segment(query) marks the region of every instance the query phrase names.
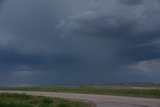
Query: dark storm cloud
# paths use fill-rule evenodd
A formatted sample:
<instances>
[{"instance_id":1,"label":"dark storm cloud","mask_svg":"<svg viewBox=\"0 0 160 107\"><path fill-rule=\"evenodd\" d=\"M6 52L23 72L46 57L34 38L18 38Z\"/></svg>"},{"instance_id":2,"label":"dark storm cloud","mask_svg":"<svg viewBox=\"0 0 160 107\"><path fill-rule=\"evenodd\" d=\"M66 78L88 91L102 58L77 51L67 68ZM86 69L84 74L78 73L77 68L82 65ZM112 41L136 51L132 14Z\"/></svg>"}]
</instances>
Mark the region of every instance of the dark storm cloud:
<instances>
[{"instance_id":1,"label":"dark storm cloud","mask_svg":"<svg viewBox=\"0 0 160 107\"><path fill-rule=\"evenodd\" d=\"M126 7L120 4L111 4L115 6L115 8L111 8L109 9L102 4L101 6L88 10L82 13L71 17L66 20L61 21L59 25L57 25L56 30L60 31L62 37L69 36L77 36L77 35L85 38L86 36L90 36L91 38L95 36L96 38L111 39L110 43L111 42L115 41L116 42L118 51L116 51L117 53L117 60L115 56L114 58L115 62L119 63L120 67L121 65L121 61L128 62L126 63L131 64L134 62L142 61L146 60L159 59L160 57L159 53L160 55L159 48L155 44L159 44L160 43L156 40L159 39L160 32L158 29L159 29L160 23L159 17L160 15L159 10L160 12L159 4L157 4L157 1L148 1L136 0L134 1L127 0L123 1L120 1L128 5L133 5L142 4L140 5L141 6L129 8L131 7ZM127 66L127 64L122 64L122 66ZM124 73L120 71L118 72L121 72L123 76L125 74ZM109 45L113 48L115 46ZM154 66L150 68L154 69ZM117 64L116 67L118 67ZM106 10L108 9L109 11ZM106 69L108 68L103 68ZM128 70L123 70L126 71ZM115 74L117 73L116 71Z\"/></svg>"},{"instance_id":2,"label":"dark storm cloud","mask_svg":"<svg viewBox=\"0 0 160 107\"><path fill-rule=\"evenodd\" d=\"M160 46L159 48L160 40L160 33L159 29L160 25L160 5L157 0L119 0L121 1L113 0L103 0L99 1L89 0L68 0L70 1L62 0L63 1L55 0L52 1L48 0L45 1L41 0L37 1L29 0L16 0L7 2L0 14L0 80L5 81L5 83L1 82L0 85L24 86L33 85L70 85L81 84L129 81L139 80L142 81L149 81L160 80L155 75L158 74L154 68L159 69L158 64L159 66L160 52ZM154 73L153 77L149 77L149 73ZM8 83L5 78L9 78ZM15 83L10 84L11 80ZM152 79L154 76L158 79Z\"/></svg>"},{"instance_id":3,"label":"dark storm cloud","mask_svg":"<svg viewBox=\"0 0 160 107\"><path fill-rule=\"evenodd\" d=\"M151 38L155 38L159 35L159 31L158 29L160 25L160 21L159 18L160 14L160 10L159 6L156 1L152 2L145 0L147 1L140 6L138 7L131 7L133 8L122 6L121 4L117 4L113 3L111 4L118 8L113 8L103 5L100 6L89 10L81 14L78 14L69 18L66 20L61 21L59 25L57 25L56 29L60 30L61 33L62 31L62 36L65 35L78 35L85 35L101 37L108 37L122 39L128 38L129 39L136 38L144 39L143 37L147 38L148 36L155 35Z\"/></svg>"},{"instance_id":4,"label":"dark storm cloud","mask_svg":"<svg viewBox=\"0 0 160 107\"><path fill-rule=\"evenodd\" d=\"M0 0L0 12L3 7L6 1L7 2L9 0Z\"/></svg>"},{"instance_id":5,"label":"dark storm cloud","mask_svg":"<svg viewBox=\"0 0 160 107\"><path fill-rule=\"evenodd\" d=\"M1 0L0 3L0 8L2 6L5 0Z\"/></svg>"},{"instance_id":6,"label":"dark storm cloud","mask_svg":"<svg viewBox=\"0 0 160 107\"><path fill-rule=\"evenodd\" d=\"M3 51L5 50L0 50L4 52L2 53L1 52L0 59L1 59L0 62L2 63L17 64L31 65L44 64L52 63L61 64L65 64L74 62L74 58L71 57L73 56L65 55L66 54L60 55L61 54L49 56L45 55L47 56L41 55L36 55L32 54L32 55L27 54L25 55L26 54L14 53L13 51L9 51L5 52Z\"/></svg>"},{"instance_id":7,"label":"dark storm cloud","mask_svg":"<svg viewBox=\"0 0 160 107\"><path fill-rule=\"evenodd\" d=\"M54 27L59 21L60 20L69 16L77 11L81 11L87 8L90 8L84 3L87 3L83 1L81 2L73 0L68 1L62 0L63 2L58 1L60 0L49 1L51 0L46 0L45 2L42 0L37 1L27 0L17 0L13 1L9 1L2 12L1 11L0 24L0 35L3 40L3 44L6 44L6 47L16 48L20 51L26 53L24 52L28 52L32 53L37 51L39 54L40 50L41 52L45 50L49 53L53 51L57 51L53 49L58 48L60 48L60 50L64 50L66 49L61 49L61 47L63 40L57 40L57 35L54 35L54 30L53 32ZM79 4L84 4L83 8L79 8ZM74 4L73 7L69 5ZM75 9L73 11L73 8L77 8Z\"/></svg>"},{"instance_id":8,"label":"dark storm cloud","mask_svg":"<svg viewBox=\"0 0 160 107\"><path fill-rule=\"evenodd\" d=\"M121 58L126 60L127 59L133 61L145 60L155 58L159 58L159 52L155 51L159 48L154 46L153 45L149 47L150 46L144 47L141 45L145 44L149 44L154 41L158 39L160 33L158 29L160 25L159 16L159 12L158 12L160 9L155 0L151 5L147 3L148 4L145 3L139 7L129 8L127 11L125 6L121 6L120 4L116 4L116 8L112 8L108 11L106 11L108 7L103 6L103 5L95 9L95 8L89 10L81 14L73 16L66 20L60 22L60 24L55 28L60 32L62 32L61 36L77 36L77 35L85 38L87 36L101 38L106 39L108 43L115 42L118 53ZM115 48L114 44L110 44L110 47ZM146 5L149 5L153 8L146 7ZM138 47L137 46L139 45L143 47Z\"/></svg>"},{"instance_id":9,"label":"dark storm cloud","mask_svg":"<svg viewBox=\"0 0 160 107\"><path fill-rule=\"evenodd\" d=\"M31 35L31 34L35 36L44 34L50 31L53 28L51 28L54 23L55 18L53 16L51 11L43 5L40 2L40 4L36 6L36 3L34 6L33 3L31 1L27 1L25 5L23 0L21 1L10 1L8 4L10 8L5 9L1 14L1 20L3 20L0 25L4 27L2 29L9 31L8 32L16 35L19 36ZM19 3L19 6L16 6L15 3ZM10 11L13 11L11 14ZM37 7L34 7L35 6Z\"/></svg>"},{"instance_id":10,"label":"dark storm cloud","mask_svg":"<svg viewBox=\"0 0 160 107\"><path fill-rule=\"evenodd\" d=\"M120 0L121 3L132 6L132 5L143 4L141 3L145 0Z\"/></svg>"}]
</instances>

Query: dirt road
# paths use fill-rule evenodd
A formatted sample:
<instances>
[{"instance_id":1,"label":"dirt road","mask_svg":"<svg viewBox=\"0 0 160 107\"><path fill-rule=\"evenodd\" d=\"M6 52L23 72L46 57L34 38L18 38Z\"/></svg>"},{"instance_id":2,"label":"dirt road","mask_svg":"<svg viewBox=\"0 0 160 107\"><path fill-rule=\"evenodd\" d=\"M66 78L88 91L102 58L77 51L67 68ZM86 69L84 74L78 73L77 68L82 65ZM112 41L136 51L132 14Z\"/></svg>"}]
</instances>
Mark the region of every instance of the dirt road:
<instances>
[{"instance_id":1,"label":"dirt road","mask_svg":"<svg viewBox=\"0 0 160 107\"><path fill-rule=\"evenodd\" d=\"M160 99L143 98L127 97L116 96L102 95L83 94L64 93L50 92L41 92L25 91L0 91L0 93L24 93L30 95L42 96L55 97L65 98L70 99L79 100L90 101L94 102L97 106L98 107L160 107Z\"/></svg>"}]
</instances>

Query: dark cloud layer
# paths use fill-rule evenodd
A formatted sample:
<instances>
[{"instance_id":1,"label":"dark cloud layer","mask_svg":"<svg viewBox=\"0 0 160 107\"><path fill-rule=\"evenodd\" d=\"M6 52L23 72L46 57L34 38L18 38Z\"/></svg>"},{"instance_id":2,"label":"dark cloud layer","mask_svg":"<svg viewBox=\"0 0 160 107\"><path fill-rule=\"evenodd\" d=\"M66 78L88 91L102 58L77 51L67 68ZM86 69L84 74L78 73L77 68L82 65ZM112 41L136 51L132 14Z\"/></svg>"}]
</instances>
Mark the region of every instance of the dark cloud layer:
<instances>
[{"instance_id":1,"label":"dark cloud layer","mask_svg":"<svg viewBox=\"0 0 160 107\"><path fill-rule=\"evenodd\" d=\"M120 0L121 3L132 6L133 5L141 4L144 0Z\"/></svg>"},{"instance_id":2,"label":"dark cloud layer","mask_svg":"<svg viewBox=\"0 0 160 107\"><path fill-rule=\"evenodd\" d=\"M6 0L1 0L0 3L0 9L1 9L5 1Z\"/></svg>"},{"instance_id":3,"label":"dark cloud layer","mask_svg":"<svg viewBox=\"0 0 160 107\"><path fill-rule=\"evenodd\" d=\"M152 82L160 82L158 75L160 75L158 70L159 68L160 60L160 33L159 29L160 25L160 5L158 0L106 0L97 1L95 0L67 0L69 1L63 0L62 1L56 0L51 1L49 0L44 1L42 0L31 1L33 0L13 0L15 1L1 2L0 21L0 86L33 86L46 85L44 86L53 85L72 85L100 83L115 82L143 81Z\"/></svg>"},{"instance_id":4,"label":"dark cloud layer","mask_svg":"<svg viewBox=\"0 0 160 107\"><path fill-rule=\"evenodd\" d=\"M3 5L3 2L6 0L1 0L0 3L0 5Z\"/></svg>"}]
</instances>

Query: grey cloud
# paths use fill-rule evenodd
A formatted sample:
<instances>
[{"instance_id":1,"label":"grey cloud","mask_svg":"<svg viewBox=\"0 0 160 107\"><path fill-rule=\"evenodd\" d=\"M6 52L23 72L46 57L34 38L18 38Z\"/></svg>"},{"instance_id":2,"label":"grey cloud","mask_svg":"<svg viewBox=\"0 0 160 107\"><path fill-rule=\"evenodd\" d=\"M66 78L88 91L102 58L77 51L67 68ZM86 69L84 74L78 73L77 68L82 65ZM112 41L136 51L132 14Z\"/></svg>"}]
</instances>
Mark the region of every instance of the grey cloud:
<instances>
[{"instance_id":1,"label":"grey cloud","mask_svg":"<svg viewBox=\"0 0 160 107\"><path fill-rule=\"evenodd\" d=\"M78 15L74 17L69 18L67 21L61 21L61 23L60 24L56 26L56 30L59 29L61 33L62 31L62 36L71 35L81 35L86 36L86 35L90 36L105 37L109 37L114 38L114 36L118 37L117 34L119 34L120 39L122 36L124 37L129 34L131 34L134 30L135 24L134 26L135 22L136 21L128 19L123 16L123 13L119 13L119 12L112 14L112 10L111 13L99 13L102 11L98 11L98 12L93 10L89 10L80 15ZM116 16L119 15L119 17ZM123 30L126 29L128 30Z\"/></svg>"},{"instance_id":2,"label":"grey cloud","mask_svg":"<svg viewBox=\"0 0 160 107\"><path fill-rule=\"evenodd\" d=\"M58 26L57 24L58 31L60 28L60 32L62 32L62 35L73 35L71 34L88 35L93 36L95 35L100 37L109 36L113 37L116 36L116 37L120 36L120 38L123 38L123 36L128 37L134 36L138 36L142 34L142 32L145 37L145 32L157 32L159 33L158 29L160 25L159 20L160 10L159 6L156 2L155 0L151 3L147 1L140 6L131 8L128 8L124 6L121 6L121 4L111 4L116 6L118 8L106 7L105 5L101 5L101 6L97 8L93 8L81 14L76 15L71 17L66 20L62 21ZM132 0L129 2L140 2L140 0Z\"/></svg>"},{"instance_id":3,"label":"grey cloud","mask_svg":"<svg viewBox=\"0 0 160 107\"><path fill-rule=\"evenodd\" d=\"M1 0L0 3L0 9L1 7L5 1L6 0Z\"/></svg>"},{"instance_id":4,"label":"grey cloud","mask_svg":"<svg viewBox=\"0 0 160 107\"><path fill-rule=\"evenodd\" d=\"M1 11L0 24L0 29L1 35L0 36L5 39L6 45L3 47L8 47L13 48L21 52L26 53L35 53L33 52L41 53L43 51L48 53L57 52L57 50L66 50L61 48L64 44L66 45L68 44L62 38L62 40L56 35L55 35L53 30L55 25L59 22L58 21L69 16L70 15L75 13L80 12L90 7L89 2L90 4L90 1L84 2L86 1L81 1L81 2L73 0L68 1L64 0L61 1L57 0L52 1L48 0L45 1L41 0L37 1L29 0L17 0L13 1L8 1L2 12ZM7 40L6 34L10 35L11 40ZM79 8L79 4L83 4L83 8ZM73 5L71 7L71 4L75 4Z\"/></svg>"},{"instance_id":5,"label":"grey cloud","mask_svg":"<svg viewBox=\"0 0 160 107\"><path fill-rule=\"evenodd\" d=\"M111 43L116 43L109 46L112 47L117 47L117 51L112 51L113 53L116 52L119 54L113 60L118 62L117 63L121 65L122 60L129 63L130 64L133 62L138 62L142 60L151 60L155 58L159 58L160 57L159 52L155 51L155 45L144 47L137 47L135 46L151 43L149 42L153 43L153 41L157 39L160 33L158 29L159 29L160 23L158 16L159 18L159 9L160 11L159 4L158 5L156 1L151 1L153 2L147 1L144 2L140 1L131 2L127 2L133 4L141 3L142 4L137 7L127 7L121 4L115 4L115 8L109 7L109 8L102 5L99 7L93 8L82 13L74 16L69 17L67 20L63 20L56 26L55 30L59 32L60 33L62 37L74 37L78 36L83 38L89 36L88 38L90 38L95 37L96 39L101 38L105 40L109 40L108 43L113 42ZM124 63L126 64L122 64L122 66L126 66L128 64ZM117 68L119 67L116 64ZM121 72L122 74L122 71L118 71ZM117 61L116 58L117 57Z\"/></svg>"},{"instance_id":6,"label":"grey cloud","mask_svg":"<svg viewBox=\"0 0 160 107\"><path fill-rule=\"evenodd\" d=\"M152 1L153 2L147 1L143 2L140 6L131 8L121 5L123 4L118 4L113 2L112 5L115 5L116 8L109 7L102 4L101 6L94 8L88 10L80 14L78 14L74 16L72 16L65 20L63 20L56 26L55 31L59 32L59 33L62 37L69 36L89 36L104 37L107 39L114 39L111 41L117 40L126 44L126 42L128 46L132 47L136 45L140 45L145 43L149 43L150 41L151 40L157 39L158 35L160 34L159 30L160 24L159 15L160 11L159 4L157 4L156 0ZM138 1L134 1L137 2L141 0L139 0Z\"/></svg>"},{"instance_id":7,"label":"grey cloud","mask_svg":"<svg viewBox=\"0 0 160 107\"><path fill-rule=\"evenodd\" d=\"M133 48L136 47L154 47L158 49L159 50L160 43L160 39L158 38L156 39L154 39L149 42L146 43L133 46Z\"/></svg>"},{"instance_id":8,"label":"grey cloud","mask_svg":"<svg viewBox=\"0 0 160 107\"><path fill-rule=\"evenodd\" d=\"M139 4L142 4L144 0L120 0L121 3L131 6Z\"/></svg>"},{"instance_id":9,"label":"grey cloud","mask_svg":"<svg viewBox=\"0 0 160 107\"><path fill-rule=\"evenodd\" d=\"M153 60L160 58L160 52L154 50L159 50L159 39L160 31L159 33L160 21L159 17L160 15L160 4L157 4L157 0L131 0L124 0L120 1L114 0L103 0L99 1L95 0L80 0L82 1L74 0L61 0L63 1L55 0L39 0L35 1L31 0L16 0L14 1L8 1L1 11L0 23L0 80L7 78L11 78L5 84L10 84L9 81L14 81L13 86L43 85L57 85L94 83L99 83L140 80L150 80L147 75L138 73L135 71L143 71L142 67L136 68L136 67L141 66L146 67L146 69L150 69L157 66L158 61ZM17 78L21 81L17 81L13 78ZM132 69L129 69L128 66L132 66ZM147 68L150 65L153 67ZM159 81L158 77L156 77L158 82ZM158 75L158 72L154 73Z\"/></svg>"},{"instance_id":10,"label":"grey cloud","mask_svg":"<svg viewBox=\"0 0 160 107\"><path fill-rule=\"evenodd\" d=\"M134 70L132 71L136 74L140 74L147 75L149 77L153 77L154 78L158 76L159 74L160 76L160 60L158 59L151 59L153 60L149 60L141 61L135 64L129 66L130 70Z\"/></svg>"}]
</instances>

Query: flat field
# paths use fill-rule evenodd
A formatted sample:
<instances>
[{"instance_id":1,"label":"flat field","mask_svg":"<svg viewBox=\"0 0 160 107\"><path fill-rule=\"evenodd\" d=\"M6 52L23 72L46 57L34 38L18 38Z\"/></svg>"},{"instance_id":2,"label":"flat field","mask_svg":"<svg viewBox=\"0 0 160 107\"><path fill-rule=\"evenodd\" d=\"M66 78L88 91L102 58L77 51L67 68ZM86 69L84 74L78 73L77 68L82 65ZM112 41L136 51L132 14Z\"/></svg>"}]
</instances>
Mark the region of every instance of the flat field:
<instances>
[{"instance_id":1,"label":"flat field","mask_svg":"<svg viewBox=\"0 0 160 107\"><path fill-rule=\"evenodd\" d=\"M11 94L3 93L5 94L0 94L0 107L94 107L94 105L90 103L79 101L73 101L64 99L54 98L45 97L39 96L34 96L23 94Z\"/></svg>"},{"instance_id":2,"label":"flat field","mask_svg":"<svg viewBox=\"0 0 160 107\"><path fill-rule=\"evenodd\" d=\"M35 91L52 92L59 92L72 93L76 93L93 94L107 95L124 96L137 97L154 98L160 98L160 88L159 86L153 87L155 86L150 87L146 87L132 86L77 86L75 87L21 87L17 88L19 87L13 88L0 88L0 90L12 90L29 91Z\"/></svg>"}]
</instances>

